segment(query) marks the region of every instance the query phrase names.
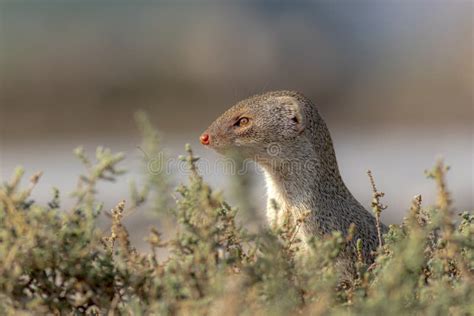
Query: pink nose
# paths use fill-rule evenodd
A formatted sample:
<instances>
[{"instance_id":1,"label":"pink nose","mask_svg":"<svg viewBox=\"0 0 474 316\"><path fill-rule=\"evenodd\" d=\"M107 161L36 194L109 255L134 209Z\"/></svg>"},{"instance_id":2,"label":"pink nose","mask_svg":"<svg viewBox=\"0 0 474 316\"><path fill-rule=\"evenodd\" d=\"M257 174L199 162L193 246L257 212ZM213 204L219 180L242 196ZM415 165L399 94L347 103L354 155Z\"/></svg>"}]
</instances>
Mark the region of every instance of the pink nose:
<instances>
[{"instance_id":1,"label":"pink nose","mask_svg":"<svg viewBox=\"0 0 474 316\"><path fill-rule=\"evenodd\" d=\"M210 141L210 137L209 134L206 133L202 135L201 136L200 138L201 144L205 145L209 145Z\"/></svg>"}]
</instances>

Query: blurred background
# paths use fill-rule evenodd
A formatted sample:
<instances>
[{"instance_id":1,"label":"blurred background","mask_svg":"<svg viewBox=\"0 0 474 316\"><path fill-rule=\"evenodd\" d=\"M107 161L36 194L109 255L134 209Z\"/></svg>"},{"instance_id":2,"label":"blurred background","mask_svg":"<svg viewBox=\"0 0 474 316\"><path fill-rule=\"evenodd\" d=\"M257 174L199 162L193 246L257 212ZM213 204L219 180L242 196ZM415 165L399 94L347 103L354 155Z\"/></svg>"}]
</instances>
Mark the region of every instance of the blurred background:
<instances>
[{"instance_id":1,"label":"blurred background","mask_svg":"<svg viewBox=\"0 0 474 316\"><path fill-rule=\"evenodd\" d=\"M366 170L373 170L379 189L386 193L384 201L389 207L382 216L386 223L400 222L414 194L422 194L426 204L434 202L434 185L422 172L433 165L437 157L443 157L452 167L447 179L457 210L473 209L474 146L473 135L473 1L448 1L254 1L26 1L1 0L0 7L0 177L3 181L9 177L15 166L22 165L31 173L41 169L45 174L33 197L40 201L50 201L52 186L61 188L67 205L67 192L72 191L83 168L71 152L76 146L82 145L92 154L96 146L103 145L128 154L124 164L130 171L124 178L139 178L142 153L135 147L141 143L132 115L139 109L146 110L161 133L170 158L184 153L184 143L191 143L198 154L212 162L217 156L201 147L197 141L200 134L218 115L239 100L260 92L279 89L293 89L304 93L318 105L331 130L343 178L356 197L366 206L370 206L371 192ZM128 194L126 180L101 187L99 195L108 209ZM126 219L136 241L140 241L152 221L149 215L138 213ZM265 209L263 180L257 175L249 185L254 195L251 199L259 213ZM206 172L205 179L221 190L229 185L227 177L217 172ZM175 182L184 181L184 175L177 175Z\"/></svg>"}]
</instances>

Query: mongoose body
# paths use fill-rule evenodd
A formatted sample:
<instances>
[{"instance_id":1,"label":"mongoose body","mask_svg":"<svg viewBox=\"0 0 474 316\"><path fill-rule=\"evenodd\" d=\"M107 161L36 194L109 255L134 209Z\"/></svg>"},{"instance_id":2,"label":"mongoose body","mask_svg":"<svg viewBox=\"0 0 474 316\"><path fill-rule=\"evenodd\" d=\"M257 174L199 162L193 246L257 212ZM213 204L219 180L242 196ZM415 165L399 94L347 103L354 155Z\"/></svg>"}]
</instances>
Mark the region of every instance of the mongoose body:
<instances>
[{"instance_id":1,"label":"mongoose body","mask_svg":"<svg viewBox=\"0 0 474 316\"><path fill-rule=\"evenodd\" d=\"M236 150L243 158L253 159L263 168L266 178L268 197L267 216L271 226L282 224L280 219L287 215L296 219L308 211L309 215L301 226L301 233L304 241L313 236L323 236L337 230L346 235L352 222L356 225L355 233L350 249L346 249L346 255L353 256L355 252L355 241L360 238L363 242L363 255L366 262L372 262L371 252L378 247L378 238L375 218L355 199L344 183L340 175L329 130L314 104L302 94L291 91L276 91L259 95L240 101L216 120L201 137L201 143L223 154L228 154ZM382 231L386 231L386 227L382 224Z\"/></svg>"}]
</instances>

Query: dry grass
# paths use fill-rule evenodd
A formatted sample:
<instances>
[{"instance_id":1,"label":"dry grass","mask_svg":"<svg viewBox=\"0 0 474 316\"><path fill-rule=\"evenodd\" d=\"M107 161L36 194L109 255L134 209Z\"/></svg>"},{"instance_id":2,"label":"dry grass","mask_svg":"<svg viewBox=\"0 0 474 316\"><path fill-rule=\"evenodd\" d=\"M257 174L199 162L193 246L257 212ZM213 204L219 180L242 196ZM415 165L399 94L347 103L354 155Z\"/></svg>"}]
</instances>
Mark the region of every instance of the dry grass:
<instances>
[{"instance_id":1,"label":"dry grass","mask_svg":"<svg viewBox=\"0 0 474 316\"><path fill-rule=\"evenodd\" d=\"M251 234L236 220L237 209L230 206L205 183L196 166L197 158L188 146L187 155L183 157L191 171L189 182L177 189L179 196L174 206L170 206L167 180L158 175L149 175L144 189L132 188L131 201L121 201L110 213L111 227L109 231L100 231L96 223L102 208L97 196L96 185L98 181L115 181L124 172L117 167L124 157L99 148L94 163L81 148L75 152L85 166L87 173L80 178L74 195L78 201L73 210L61 210L58 189L46 205L39 205L30 199L30 194L41 175L34 175L25 190L21 188L22 169L16 170L11 180L0 187L0 315L40 314L139 315L144 314L171 315L250 315L325 314L386 315L431 314L436 315L469 315L473 312L474 282L474 216L466 211L457 219L445 181L446 166L440 161L428 175L434 179L438 193L438 203L433 206L423 206L421 196L415 196L405 221L400 225L393 225L387 234L379 236L380 245L375 264L369 267L365 266L360 249L363 241L358 241L357 273L351 280L341 283L341 273L334 264L351 237L335 232L323 239L312 240L304 256L299 256L298 226L304 218L296 219L296 226L289 223L280 229ZM148 208L176 226L176 234L165 242L156 228L151 229L148 240L151 252L140 253L131 245L126 227L122 223L123 215L139 207ZM153 154L161 151L156 145L157 136L144 116L140 116L145 148ZM384 195L378 191L369 172L373 187L374 199L372 206L378 219L384 207L379 200ZM170 254L164 261L156 256L158 248L166 248Z\"/></svg>"}]
</instances>

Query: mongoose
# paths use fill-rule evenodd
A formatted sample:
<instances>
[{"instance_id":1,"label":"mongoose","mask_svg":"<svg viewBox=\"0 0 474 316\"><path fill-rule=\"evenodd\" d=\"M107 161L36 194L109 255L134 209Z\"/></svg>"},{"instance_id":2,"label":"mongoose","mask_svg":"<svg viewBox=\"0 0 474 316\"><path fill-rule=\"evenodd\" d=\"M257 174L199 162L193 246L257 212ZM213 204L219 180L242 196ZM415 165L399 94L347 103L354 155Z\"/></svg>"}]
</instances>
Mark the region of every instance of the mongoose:
<instances>
[{"instance_id":1,"label":"mongoose","mask_svg":"<svg viewBox=\"0 0 474 316\"><path fill-rule=\"evenodd\" d=\"M316 107L310 100L298 92L290 91L276 91L254 96L239 102L212 123L200 138L202 144L213 149L222 154L228 154L235 150L245 158L254 160L263 168L266 178L268 198L267 217L271 226L279 224L274 204L283 212L295 218L310 212L300 229L304 240L314 235L323 236L336 230L346 235L352 222L356 225L355 234L350 245L346 251L352 259L355 254L355 242L360 238L363 242L363 255L366 262L372 262L372 251L378 247L378 237L375 218L356 200L344 183L340 175L332 142L328 128ZM383 233L387 230L386 226L381 226Z\"/></svg>"}]
</instances>

